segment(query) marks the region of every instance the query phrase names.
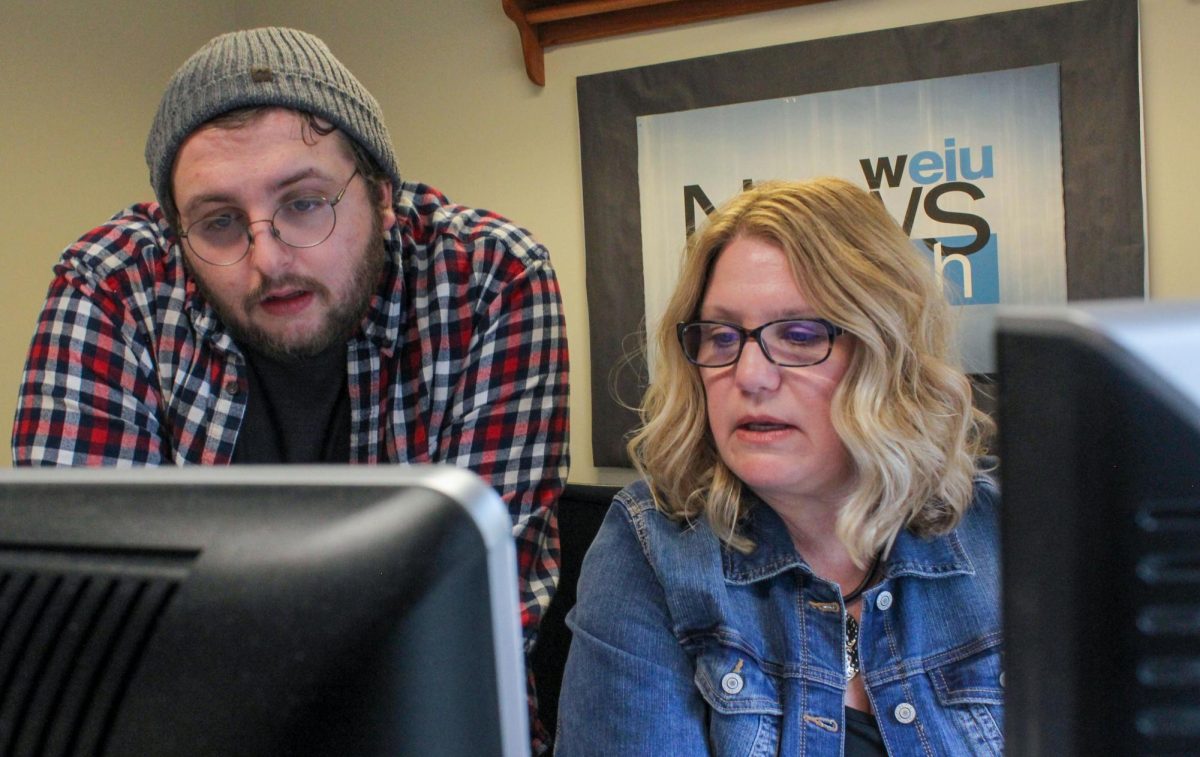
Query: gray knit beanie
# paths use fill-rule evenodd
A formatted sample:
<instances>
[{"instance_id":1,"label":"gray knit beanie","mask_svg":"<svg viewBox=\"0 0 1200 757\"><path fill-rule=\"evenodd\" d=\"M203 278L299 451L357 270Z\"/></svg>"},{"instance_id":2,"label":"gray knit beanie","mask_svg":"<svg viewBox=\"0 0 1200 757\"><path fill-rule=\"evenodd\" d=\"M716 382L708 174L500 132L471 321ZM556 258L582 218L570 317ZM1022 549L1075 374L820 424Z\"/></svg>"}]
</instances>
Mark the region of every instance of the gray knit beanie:
<instances>
[{"instance_id":1,"label":"gray knit beanie","mask_svg":"<svg viewBox=\"0 0 1200 757\"><path fill-rule=\"evenodd\" d=\"M292 29L273 27L233 32L218 36L192 55L173 75L164 94L147 139L145 154L151 182L160 204L171 195L171 177L176 155L184 139L203 123L231 110L252 106L280 106L310 112L332 123L373 156L396 186L401 182L391 140L379 104L318 37Z\"/></svg>"}]
</instances>

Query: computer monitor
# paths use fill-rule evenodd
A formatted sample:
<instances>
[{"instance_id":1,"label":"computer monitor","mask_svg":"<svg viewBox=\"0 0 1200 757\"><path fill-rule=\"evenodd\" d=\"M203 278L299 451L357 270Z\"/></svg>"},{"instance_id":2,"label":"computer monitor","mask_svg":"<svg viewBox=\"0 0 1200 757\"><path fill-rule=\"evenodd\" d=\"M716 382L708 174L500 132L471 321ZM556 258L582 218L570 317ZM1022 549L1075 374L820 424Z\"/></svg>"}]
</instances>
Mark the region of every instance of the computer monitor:
<instances>
[{"instance_id":1,"label":"computer monitor","mask_svg":"<svg viewBox=\"0 0 1200 757\"><path fill-rule=\"evenodd\" d=\"M451 467L246 467L115 470L7 470L0 475L0 755L528 755L529 741L511 522L496 494L474 475Z\"/></svg>"},{"instance_id":2,"label":"computer monitor","mask_svg":"<svg viewBox=\"0 0 1200 757\"><path fill-rule=\"evenodd\" d=\"M1009 311L998 319L999 412L1002 507L1003 599L1006 640L1006 726L1009 755L1097 755L1200 754L1200 304L1112 302L1043 310Z\"/></svg>"}]
</instances>

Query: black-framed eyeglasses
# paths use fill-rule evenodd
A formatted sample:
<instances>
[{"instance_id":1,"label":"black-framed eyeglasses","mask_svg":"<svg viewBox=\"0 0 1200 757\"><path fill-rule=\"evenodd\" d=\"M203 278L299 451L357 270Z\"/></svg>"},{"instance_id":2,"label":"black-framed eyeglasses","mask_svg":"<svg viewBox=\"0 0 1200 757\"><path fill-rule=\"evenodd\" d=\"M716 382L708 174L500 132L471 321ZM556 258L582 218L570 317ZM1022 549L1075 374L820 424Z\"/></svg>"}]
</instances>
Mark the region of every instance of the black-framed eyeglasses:
<instances>
[{"instance_id":1,"label":"black-framed eyeglasses","mask_svg":"<svg viewBox=\"0 0 1200 757\"><path fill-rule=\"evenodd\" d=\"M229 208L219 210L192 223L181 235L195 255L207 263L217 266L229 266L240 262L248 253L253 240L250 228L255 223L269 223L273 236L285 245L295 248L310 248L320 245L332 235L336 225L336 207L359 172L357 168L333 199L317 194L304 195L287 200L280 205L269 219L251 220L241 211Z\"/></svg>"},{"instance_id":2,"label":"black-framed eyeglasses","mask_svg":"<svg viewBox=\"0 0 1200 757\"><path fill-rule=\"evenodd\" d=\"M703 367L724 367L737 362L748 339L756 340L768 360L782 367L802 367L816 365L826 360L831 353L836 336L845 333L843 329L824 319L782 319L763 324L753 329L746 329L728 322L699 320L677 324L677 335L685 357L693 364Z\"/></svg>"}]
</instances>

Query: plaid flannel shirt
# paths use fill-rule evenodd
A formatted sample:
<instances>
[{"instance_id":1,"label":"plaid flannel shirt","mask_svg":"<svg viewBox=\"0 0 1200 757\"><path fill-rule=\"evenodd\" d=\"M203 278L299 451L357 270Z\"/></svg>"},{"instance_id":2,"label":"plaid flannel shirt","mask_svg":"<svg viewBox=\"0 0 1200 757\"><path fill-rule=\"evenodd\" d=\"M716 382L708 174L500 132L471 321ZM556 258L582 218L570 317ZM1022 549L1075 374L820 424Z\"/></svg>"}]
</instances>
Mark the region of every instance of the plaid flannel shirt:
<instances>
[{"instance_id":1,"label":"plaid flannel shirt","mask_svg":"<svg viewBox=\"0 0 1200 757\"><path fill-rule=\"evenodd\" d=\"M559 551L556 504L568 467L568 353L558 285L546 251L523 230L492 214L455 205L431 187L405 182L396 194L397 225L390 232L385 283L373 299L361 330L348 342L348 382L351 407L351 459L358 463L449 463L472 469L497 489L511 512L517 548L523 625L527 652L557 582ZM156 204L139 204L125 210L69 247L57 264L24 371L12 439L13 460L16 465L92 465L229 464L247 403L245 360L185 270L178 239Z\"/></svg>"}]
</instances>

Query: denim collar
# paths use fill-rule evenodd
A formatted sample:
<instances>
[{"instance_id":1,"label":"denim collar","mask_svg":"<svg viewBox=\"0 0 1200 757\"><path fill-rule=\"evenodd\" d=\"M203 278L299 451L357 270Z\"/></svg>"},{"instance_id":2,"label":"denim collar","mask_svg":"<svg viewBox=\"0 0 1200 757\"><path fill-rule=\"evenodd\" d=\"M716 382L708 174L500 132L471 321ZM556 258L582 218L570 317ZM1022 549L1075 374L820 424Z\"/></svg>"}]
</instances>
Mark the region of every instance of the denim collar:
<instances>
[{"instance_id":1,"label":"denim collar","mask_svg":"<svg viewBox=\"0 0 1200 757\"><path fill-rule=\"evenodd\" d=\"M749 511L742 523L743 531L757 546L749 555L722 545L723 567L726 581L733 584L748 584L771 578L788 570L797 569L811 577L813 570L797 552L780 516L753 493L747 492L743 497ZM933 538L922 538L906 529L898 535L884 565L884 578L904 576L932 579L961 575L975 575L974 567L956 532Z\"/></svg>"}]
</instances>

